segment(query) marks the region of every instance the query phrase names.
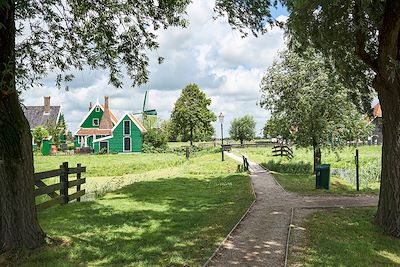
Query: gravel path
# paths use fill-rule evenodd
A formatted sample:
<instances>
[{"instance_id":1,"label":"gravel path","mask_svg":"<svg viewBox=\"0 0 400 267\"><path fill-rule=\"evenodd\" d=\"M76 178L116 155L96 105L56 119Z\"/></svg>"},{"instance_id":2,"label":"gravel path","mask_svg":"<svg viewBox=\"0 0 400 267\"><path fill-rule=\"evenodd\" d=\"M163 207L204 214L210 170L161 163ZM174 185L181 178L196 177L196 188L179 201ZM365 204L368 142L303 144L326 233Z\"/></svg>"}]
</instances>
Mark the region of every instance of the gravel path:
<instances>
[{"instance_id":1,"label":"gravel path","mask_svg":"<svg viewBox=\"0 0 400 267\"><path fill-rule=\"evenodd\" d=\"M286 242L291 213L291 208L295 208L342 207L376 206L379 199L375 196L345 197L319 196L301 196L297 194L286 192L269 173L257 164L249 161L251 178L256 195L256 201L248 214L222 246L211 261L209 262L208 266L283 266L284 262ZM230 153L226 153L226 155L237 161L242 162L242 158Z\"/></svg>"}]
</instances>

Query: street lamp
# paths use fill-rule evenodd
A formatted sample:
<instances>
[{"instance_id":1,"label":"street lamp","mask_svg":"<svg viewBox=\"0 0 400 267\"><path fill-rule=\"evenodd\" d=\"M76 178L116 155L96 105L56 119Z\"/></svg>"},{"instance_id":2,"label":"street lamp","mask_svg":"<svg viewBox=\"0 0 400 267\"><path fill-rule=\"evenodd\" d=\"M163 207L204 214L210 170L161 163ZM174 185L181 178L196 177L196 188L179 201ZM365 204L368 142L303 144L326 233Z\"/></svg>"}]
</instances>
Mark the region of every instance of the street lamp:
<instances>
[{"instance_id":1,"label":"street lamp","mask_svg":"<svg viewBox=\"0 0 400 267\"><path fill-rule=\"evenodd\" d=\"M222 161L224 161L224 153L223 138L223 126L224 114L223 116L222 111L219 116L219 120L221 124L221 145Z\"/></svg>"}]
</instances>

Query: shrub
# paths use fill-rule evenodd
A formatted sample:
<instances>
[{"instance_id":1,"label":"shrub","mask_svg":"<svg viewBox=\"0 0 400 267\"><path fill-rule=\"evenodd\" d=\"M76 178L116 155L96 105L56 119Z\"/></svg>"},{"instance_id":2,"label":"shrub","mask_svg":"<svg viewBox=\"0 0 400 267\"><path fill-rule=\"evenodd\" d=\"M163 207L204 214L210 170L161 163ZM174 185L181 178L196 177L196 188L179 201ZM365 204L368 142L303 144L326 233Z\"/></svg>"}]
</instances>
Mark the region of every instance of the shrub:
<instances>
[{"instance_id":1,"label":"shrub","mask_svg":"<svg viewBox=\"0 0 400 267\"><path fill-rule=\"evenodd\" d=\"M146 149L150 149L150 147L156 148L157 149L159 148L163 150L167 149L167 136L164 131L163 131L159 129L150 129L144 136L144 145L146 145Z\"/></svg>"},{"instance_id":2,"label":"shrub","mask_svg":"<svg viewBox=\"0 0 400 267\"><path fill-rule=\"evenodd\" d=\"M306 163L302 161L298 162L287 162L275 161L271 160L266 163L262 163L262 166L271 171L282 173L299 174L308 174L312 173L312 166L310 163Z\"/></svg>"}]
</instances>

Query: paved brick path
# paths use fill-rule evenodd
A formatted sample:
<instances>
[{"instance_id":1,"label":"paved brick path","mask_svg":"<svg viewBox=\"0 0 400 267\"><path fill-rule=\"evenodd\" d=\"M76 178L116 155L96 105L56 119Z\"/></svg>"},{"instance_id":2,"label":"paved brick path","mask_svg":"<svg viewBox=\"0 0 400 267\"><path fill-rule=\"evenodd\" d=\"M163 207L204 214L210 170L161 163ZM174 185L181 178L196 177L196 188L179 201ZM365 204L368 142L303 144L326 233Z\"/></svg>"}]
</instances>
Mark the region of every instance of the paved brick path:
<instances>
[{"instance_id":1,"label":"paved brick path","mask_svg":"<svg viewBox=\"0 0 400 267\"><path fill-rule=\"evenodd\" d=\"M294 193L286 192L267 171L254 162L249 162L250 166L251 178L256 195L256 201L249 213L223 245L207 266L281 266L284 264L285 250L288 228L291 214L291 208L344 207L369 206L377 206L378 197L372 196L350 197L314 196L301 196ZM226 155L240 162L243 159L231 153L226 153Z\"/></svg>"}]
</instances>

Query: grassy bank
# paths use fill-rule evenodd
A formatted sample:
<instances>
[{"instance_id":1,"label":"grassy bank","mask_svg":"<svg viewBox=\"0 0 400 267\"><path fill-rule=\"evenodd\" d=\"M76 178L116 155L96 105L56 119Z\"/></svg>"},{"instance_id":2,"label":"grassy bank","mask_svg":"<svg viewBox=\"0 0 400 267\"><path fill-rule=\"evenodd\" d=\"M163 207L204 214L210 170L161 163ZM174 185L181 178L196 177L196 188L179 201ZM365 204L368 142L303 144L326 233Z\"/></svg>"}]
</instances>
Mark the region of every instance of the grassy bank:
<instances>
[{"instance_id":1,"label":"grassy bank","mask_svg":"<svg viewBox=\"0 0 400 267\"><path fill-rule=\"evenodd\" d=\"M357 209L337 209L318 212L308 217L302 225L305 231L303 244L292 244L291 247L295 246L295 250L291 252L289 260L289 266L396 266L400 266L400 240L385 235L380 228L372 223L372 219L376 210L372 208L359 208Z\"/></svg>"},{"instance_id":2,"label":"grassy bank","mask_svg":"<svg viewBox=\"0 0 400 267\"><path fill-rule=\"evenodd\" d=\"M184 156L171 153L161 154L118 154L96 155L81 155L59 156L47 156L35 155L34 160L35 172L45 171L59 168L60 164L63 162L68 162L70 166L76 166L77 163L81 163L82 165L87 167L87 177L114 176L120 176L133 173L144 172L161 168L166 168L176 166L183 163L185 160Z\"/></svg>"},{"instance_id":3,"label":"grassy bank","mask_svg":"<svg viewBox=\"0 0 400 267\"><path fill-rule=\"evenodd\" d=\"M236 163L228 159L224 162L220 162L219 153L196 157L178 166L146 172L133 183L118 190L107 193L93 201L57 206L39 213L39 218L41 225L47 234L58 241L39 250L26 261L24 266L66 266L87 265L120 266L124 265L135 266L197 266L203 264L252 202L252 198L249 175L235 173Z\"/></svg>"}]
</instances>

